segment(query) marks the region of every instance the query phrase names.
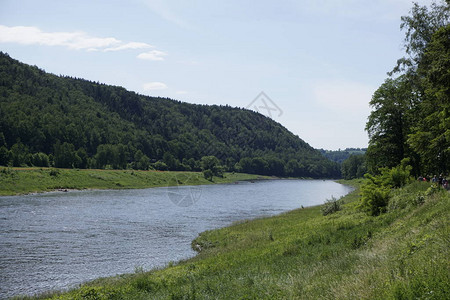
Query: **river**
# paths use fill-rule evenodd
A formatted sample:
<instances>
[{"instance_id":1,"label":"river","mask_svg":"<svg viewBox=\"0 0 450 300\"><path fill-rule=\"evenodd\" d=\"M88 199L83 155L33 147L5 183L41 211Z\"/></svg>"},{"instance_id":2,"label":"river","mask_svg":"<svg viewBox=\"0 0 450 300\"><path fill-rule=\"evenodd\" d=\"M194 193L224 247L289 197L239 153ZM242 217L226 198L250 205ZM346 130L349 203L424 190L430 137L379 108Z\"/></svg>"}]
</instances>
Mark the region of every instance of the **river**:
<instances>
[{"instance_id":1,"label":"river","mask_svg":"<svg viewBox=\"0 0 450 300\"><path fill-rule=\"evenodd\" d=\"M56 192L22 196L0 197L0 299L18 295L30 295L51 290L59 290L74 287L83 282L100 277L133 272L136 268L146 270L167 265L170 261L176 261L194 256L195 252L191 248L191 242L200 232L229 225L234 221L278 214L297 208L321 204L332 196L338 198L350 192L352 188L327 180L266 180L253 182L202 186L187 186L131 190L116 190Z\"/></svg>"}]
</instances>

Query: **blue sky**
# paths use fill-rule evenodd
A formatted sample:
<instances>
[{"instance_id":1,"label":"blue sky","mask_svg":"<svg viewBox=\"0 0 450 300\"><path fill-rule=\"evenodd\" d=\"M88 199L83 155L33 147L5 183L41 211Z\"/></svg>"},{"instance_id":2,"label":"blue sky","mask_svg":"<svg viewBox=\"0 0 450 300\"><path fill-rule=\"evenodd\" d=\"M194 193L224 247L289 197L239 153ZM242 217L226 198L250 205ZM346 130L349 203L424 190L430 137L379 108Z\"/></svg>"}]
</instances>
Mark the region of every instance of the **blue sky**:
<instances>
[{"instance_id":1,"label":"blue sky","mask_svg":"<svg viewBox=\"0 0 450 300\"><path fill-rule=\"evenodd\" d=\"M402 42L405 35L399 29L401 16L407 14L413 3L406 0L366 0L224 1L139 0L123 1L110 0L44 1L0 0L0 50L19 60L39 67L51 73L78 77L124 87L145 95L168 97L190 103L213 104L247 107L263 91L272 101L271 106L280 110L271 117L316 148L333 149L352 147L366 147L368 140L364 127L370 111L368 104L374 91L387 77L386 73L392 69L397 59L403 56ZM420 5L431 1L418 1Z\"/></svg>"}]
</instances>

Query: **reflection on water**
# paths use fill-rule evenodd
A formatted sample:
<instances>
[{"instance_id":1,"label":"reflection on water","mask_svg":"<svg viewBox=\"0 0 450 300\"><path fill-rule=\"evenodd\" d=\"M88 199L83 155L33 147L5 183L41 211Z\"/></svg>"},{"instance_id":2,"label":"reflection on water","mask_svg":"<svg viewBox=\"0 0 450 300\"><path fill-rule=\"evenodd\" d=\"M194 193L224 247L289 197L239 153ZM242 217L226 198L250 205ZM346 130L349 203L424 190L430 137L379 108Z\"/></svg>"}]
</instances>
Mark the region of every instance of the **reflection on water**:
<instances>
[{"instance_id":1,"label":"reflection on water","mask_svg":"<svg viewBox=\"0 0 450 300\"><path fill-rule=\"evenodd\" d=\"M20 294L32 294L50 290L73 287L82 282L100 277L133 272L138 265L146 270L195 255L190 246L191 241L202 231L229 225L234 221L276 214L303 206L319 205L332 196L339 197L349 192L351 188L330 181L308 180L274 180L251 183L242 181L238 184L185 187L156 188L140 190L59 192L35 195L7 197L0 197L0 299ZM183 195L195 192L195 202ZM192 202L185 206L186 199Z\"/></svg>"}]
</instances>

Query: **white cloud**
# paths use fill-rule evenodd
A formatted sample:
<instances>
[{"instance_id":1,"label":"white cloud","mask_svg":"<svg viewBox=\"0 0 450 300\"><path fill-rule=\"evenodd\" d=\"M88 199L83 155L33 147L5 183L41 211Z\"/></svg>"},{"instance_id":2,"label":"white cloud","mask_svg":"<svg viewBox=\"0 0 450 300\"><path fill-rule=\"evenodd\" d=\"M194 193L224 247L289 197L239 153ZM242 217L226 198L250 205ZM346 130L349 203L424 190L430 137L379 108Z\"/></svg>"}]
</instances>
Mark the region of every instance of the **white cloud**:
<instances>
[{"instance_id":1,"label":"white cloud","mask_svg":"<svg viewBox=\"0 0 450 300\"><path fill-rule=\"evenodd\" d=\"M360 83L351 81L339 80L330 80L332 81L327 81L316 83L313 88L313 93L317 103L329 109L340 112L361 113L369 113L369 103L376 88Z\"/></svg>"},{"instance_id":2,"label":"white cloud","mask_svg":"<svg viewBox=\"0 0 450 300\"><path fill-rule=\"evenodd\" d=\"M113 37L97 37L91 36L84 32L79 31L71 32L45 32L36 27L24 26L15 26L11 27L0 25L0 43L15 43L25 45L61 46L76 50L84 50L89 52L98 51L106 52L111 51L131 50L152 48L155 46L141 42L131 42L125 43ZM147 53L144 59L149 59L153 56L154 60L163 60L162 56L167 55L163 51L154 50Z\"/></svg>"},{"instance_id":3,"label":"white cloud","mask_svg":"<svg viewBox=\"0 0 450 300\"><path fill-rule=\"evenodd\" d=\"M137 58L145 60L160 61L164 60L164 56L168 55L165 52L157 50L153 50L151 51L142 53L137 56Z\"/></svg>"},{"instance_id":4,"label":"white cloud","mask_svg":"<svg viewBox=\"0 0 450 300\"><path fill-rule=\"evenodd\" d=\"M105 52L110 51L116 51L132 49L134 50L137 49L144 49L151 48L155 47L146 43L136 42L130 42L116 47L112 47L104 49Z\"/></svg>"},{"instance_id":5,"label":"white cloud","mask_svg":"<svg viewBox=\"0 0 450 300\"><path fill-rule=\"evenodd\" d=\"M146 83L143 85L143 89L144 91L159 90L167 89L168 88L166 84L161 82L148 82L150 83Z\"/></svg>"},{"instance_id":6,"label":"white cloud","mask_svg":"<svg viewBox=\"0 0 450 300\"><path fill-rule=\"evenodd\" d=\"M188 92L183 90L176 91L176 94L179 95L183 95L188 94Z\"/></svg>"},{"instance_id":7,"label":"white cloud","mask_svg":"<svg viewBox=\"0 0 450 300\"><path fill-rule=\"evenodd\" d=\"M33 45L35 44L49 46L63 46L77 50L91 50L119 45L120 45L121 41L112 37L102 38L94 37L82 32L44 32L35 27L19 26L11 27L0 25L0 42L9 43L16 43L24 45Z\"/></svg>"}]
</instances>

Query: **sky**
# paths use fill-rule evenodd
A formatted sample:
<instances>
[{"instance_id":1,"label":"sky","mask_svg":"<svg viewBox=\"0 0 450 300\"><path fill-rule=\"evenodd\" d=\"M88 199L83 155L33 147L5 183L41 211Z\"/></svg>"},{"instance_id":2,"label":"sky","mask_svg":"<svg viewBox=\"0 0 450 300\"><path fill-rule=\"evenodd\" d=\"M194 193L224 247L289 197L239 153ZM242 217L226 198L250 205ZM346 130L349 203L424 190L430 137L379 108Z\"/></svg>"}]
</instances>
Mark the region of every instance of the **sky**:
<instances>
[{"instance_id":1,"label":"sky","mask_svg":"<svg viewBox=\"0 0 450 300\"><path fill-rule=\"evenodd\" d=\"M373 93L384 81L398 59L404 55L403 43L404 33L400 31L401 16L407 15L413 3L407 0L299 0L259 1L237 0L222 1L178 0L104 0L50 1L0 0L0 50L25 63L37 66L53 74L71 76L123 87L144 95L166 97L191 103L225 105L253 109L274 119L315 148L334 150L350 147L367 147L368 137L364 129L370 111L369 102ZM421 5L428 5L430 1L417 1Z\"/></svg>"}]
</instances>

